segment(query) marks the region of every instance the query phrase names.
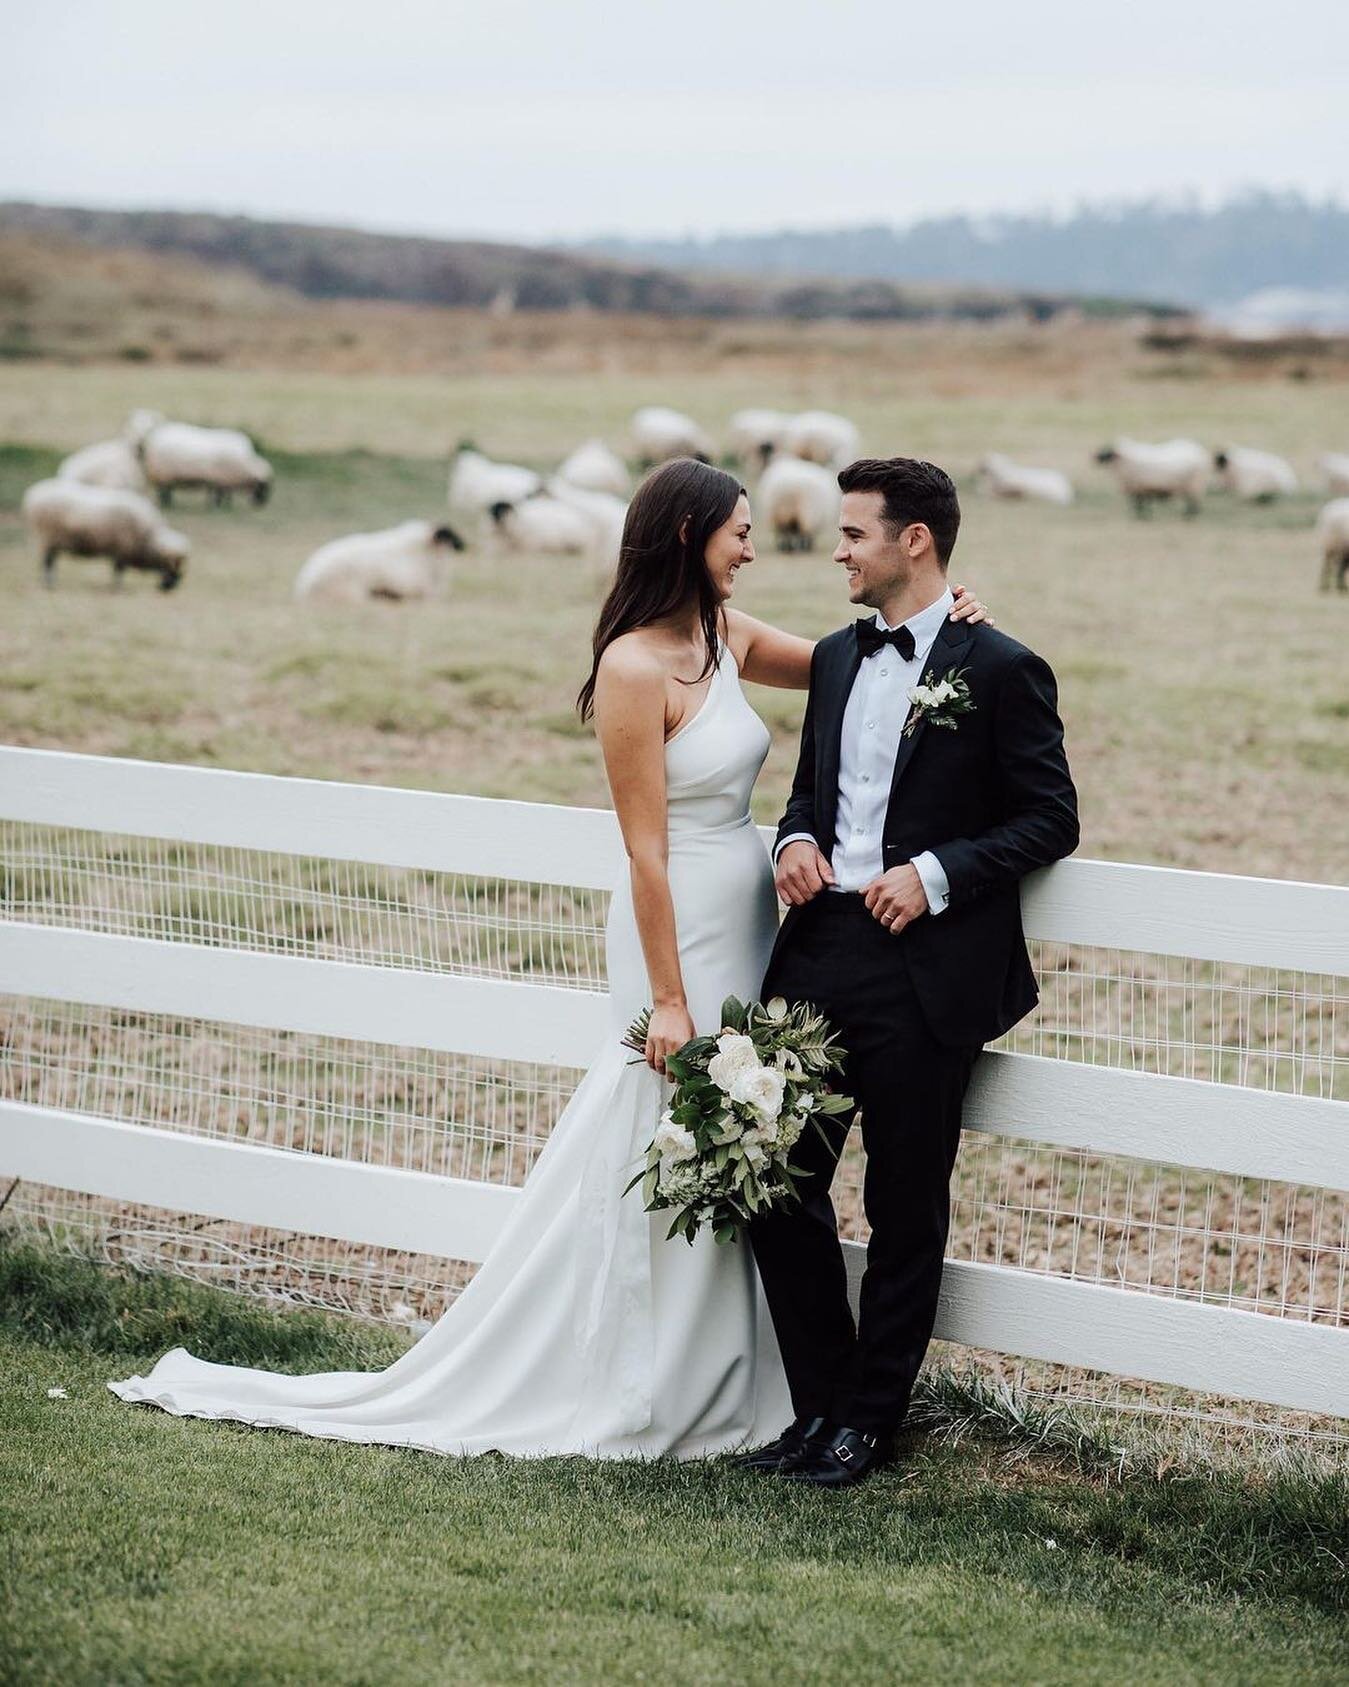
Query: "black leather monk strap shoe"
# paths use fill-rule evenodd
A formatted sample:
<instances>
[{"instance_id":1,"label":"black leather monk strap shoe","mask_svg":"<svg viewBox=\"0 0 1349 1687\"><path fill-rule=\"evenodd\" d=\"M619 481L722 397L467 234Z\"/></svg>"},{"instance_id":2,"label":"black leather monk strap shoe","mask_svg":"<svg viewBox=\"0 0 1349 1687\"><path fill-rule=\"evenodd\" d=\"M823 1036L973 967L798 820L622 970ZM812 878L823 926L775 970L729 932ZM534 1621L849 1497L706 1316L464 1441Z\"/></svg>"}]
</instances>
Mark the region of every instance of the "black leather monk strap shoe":
<instances>
[{"instance_id":1,"label":"black leather monk strap shoe","mask_svg":"<svg viewBox=\"0 0 1349 1687\"><path fill-rule=\"evenodd\" d=\"M822 1417L797 1417L775 1440L754 1451L736 1456L732 1462L740 1469L776 1474L784 1472L826 1445L833 1436L835 1427Z\"/></svg>"},{"instance_id":2,"label":"black leather monk strap shoe","mask_svg":"<svg viewBox=\"0 0 1349 1687\"><path fill-rule=\"evenodd\" d=\"M780 1473L788 1479L823 1488L841 1488L857 1484L891 1461L893 1454L893 1444L889 1439L840 1426L827 1442L814 1444L801 1459Z\"/></svg>"}]
</instances>

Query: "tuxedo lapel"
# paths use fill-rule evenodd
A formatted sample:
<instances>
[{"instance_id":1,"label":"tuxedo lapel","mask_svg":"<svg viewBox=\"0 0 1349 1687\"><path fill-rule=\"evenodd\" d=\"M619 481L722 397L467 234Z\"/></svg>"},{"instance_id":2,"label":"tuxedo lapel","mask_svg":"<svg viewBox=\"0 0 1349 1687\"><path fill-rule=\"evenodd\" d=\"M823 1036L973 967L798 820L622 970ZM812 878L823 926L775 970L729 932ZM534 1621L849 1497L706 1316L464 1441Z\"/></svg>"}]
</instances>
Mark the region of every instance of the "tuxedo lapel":
<instances>
[{"instance_id":1,"label":"tuxedo lapel","mask_svg":"<svg viewBox=\"0 0 1349 1687\"><path fill-rule=\"evenodd\" d=\"M827 856L832 849L836 825L842 725L848 699L861 663L856 637L850 635L831 652L828 667L821 672L815 704L817 713L816 737L817 749L817 815L820 847Z\"/></svg>"},{"instance_id":2,"label":"tuxedo lapel","mask_svg":"<svg viewBox=\"0 0 1349 1687\"><path fill-rule=\"evenodd\" d=\"M959 664L973 643L974 632L966 623L950 621L947 617L938 633L921 674L919 683L925 685L934 683ZM894 803L902 777L927 727L921 717L913 732L901 735L891 780L890 803Z\"/></svg>"}]
</instances>

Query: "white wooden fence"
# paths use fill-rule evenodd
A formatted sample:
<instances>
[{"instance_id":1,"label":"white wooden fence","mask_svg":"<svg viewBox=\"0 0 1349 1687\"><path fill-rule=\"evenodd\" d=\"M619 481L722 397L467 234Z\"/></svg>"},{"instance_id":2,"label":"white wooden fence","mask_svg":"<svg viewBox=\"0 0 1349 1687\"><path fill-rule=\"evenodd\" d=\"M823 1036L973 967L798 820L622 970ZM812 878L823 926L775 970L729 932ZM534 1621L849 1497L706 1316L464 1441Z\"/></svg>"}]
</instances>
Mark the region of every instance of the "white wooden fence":
<instances>
[{"instance_id":1,"label":"white wooden fence","mask_svg":"<svg viewBox=\"0 0 1349 1687\"><path fill-rule=\"evenodd\" d=\"M624 865L611 813L0 747L0 820L569 887L608 888ZM319 959L0 919L0 993L506 1059L585 1066L604 1033L604 998L590 990ZM123 1201L472 1262L483 1258L517 1193L513 1188L0 1100L0 1175ZM991 1264L948 1261L936 1334L961 1344L1311 1412L1349 1417L1349 1329ZM1349 1102L997 1051L982 1059L966 1108L967 1129L1093 1153L1349 1191ZM1022 903L1028 935L1051 941L1337 976L1349 974L1349 888L1070 860L1027 882ZM855 1276L863 1250L848 1244Z\"/></svg>"}]
</instances>

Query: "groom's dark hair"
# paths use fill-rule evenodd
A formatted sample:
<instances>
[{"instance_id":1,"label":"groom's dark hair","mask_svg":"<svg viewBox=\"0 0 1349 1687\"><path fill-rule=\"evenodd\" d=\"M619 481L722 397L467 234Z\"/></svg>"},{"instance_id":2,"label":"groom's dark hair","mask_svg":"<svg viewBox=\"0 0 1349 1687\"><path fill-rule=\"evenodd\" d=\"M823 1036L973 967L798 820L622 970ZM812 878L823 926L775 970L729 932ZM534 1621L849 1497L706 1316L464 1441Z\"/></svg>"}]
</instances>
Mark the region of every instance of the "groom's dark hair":
<instances>
[{"instance_id":1,"label":"groom's dark hair","mask_svg":"<svg viewBox=\"0 0 1349 1687\"><path fill-rule=\"evenodd\" d=\"M960 524L961 514L956 487L950 476L938 466L924 460L897 457L888 459L861 459L845 467L837 477L841 492L878 492L883 497L882 522L890 538L897 538L904 527L921 521L931 532L939 562L945 568L953 551Z\"/></svg>"}]
</instances>

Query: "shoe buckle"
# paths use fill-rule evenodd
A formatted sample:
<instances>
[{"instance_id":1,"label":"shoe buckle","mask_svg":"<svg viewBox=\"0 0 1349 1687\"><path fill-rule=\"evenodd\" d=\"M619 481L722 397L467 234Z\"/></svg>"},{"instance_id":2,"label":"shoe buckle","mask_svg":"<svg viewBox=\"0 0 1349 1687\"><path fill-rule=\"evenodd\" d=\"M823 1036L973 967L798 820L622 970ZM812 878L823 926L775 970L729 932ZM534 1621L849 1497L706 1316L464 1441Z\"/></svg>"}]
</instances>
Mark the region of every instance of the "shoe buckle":
<instances>
[{"instance_id":1,"label":"shoe buckle","mask_svg":"<svg viewBox=\"0 0 1349 1687\"><path fill-rule=\"evenodd\" d=\"M851 1463L853 1458L853 1452L845 1445L834 1449L836 1458L845 1465Z\"/></svg>"}]
</instances>

